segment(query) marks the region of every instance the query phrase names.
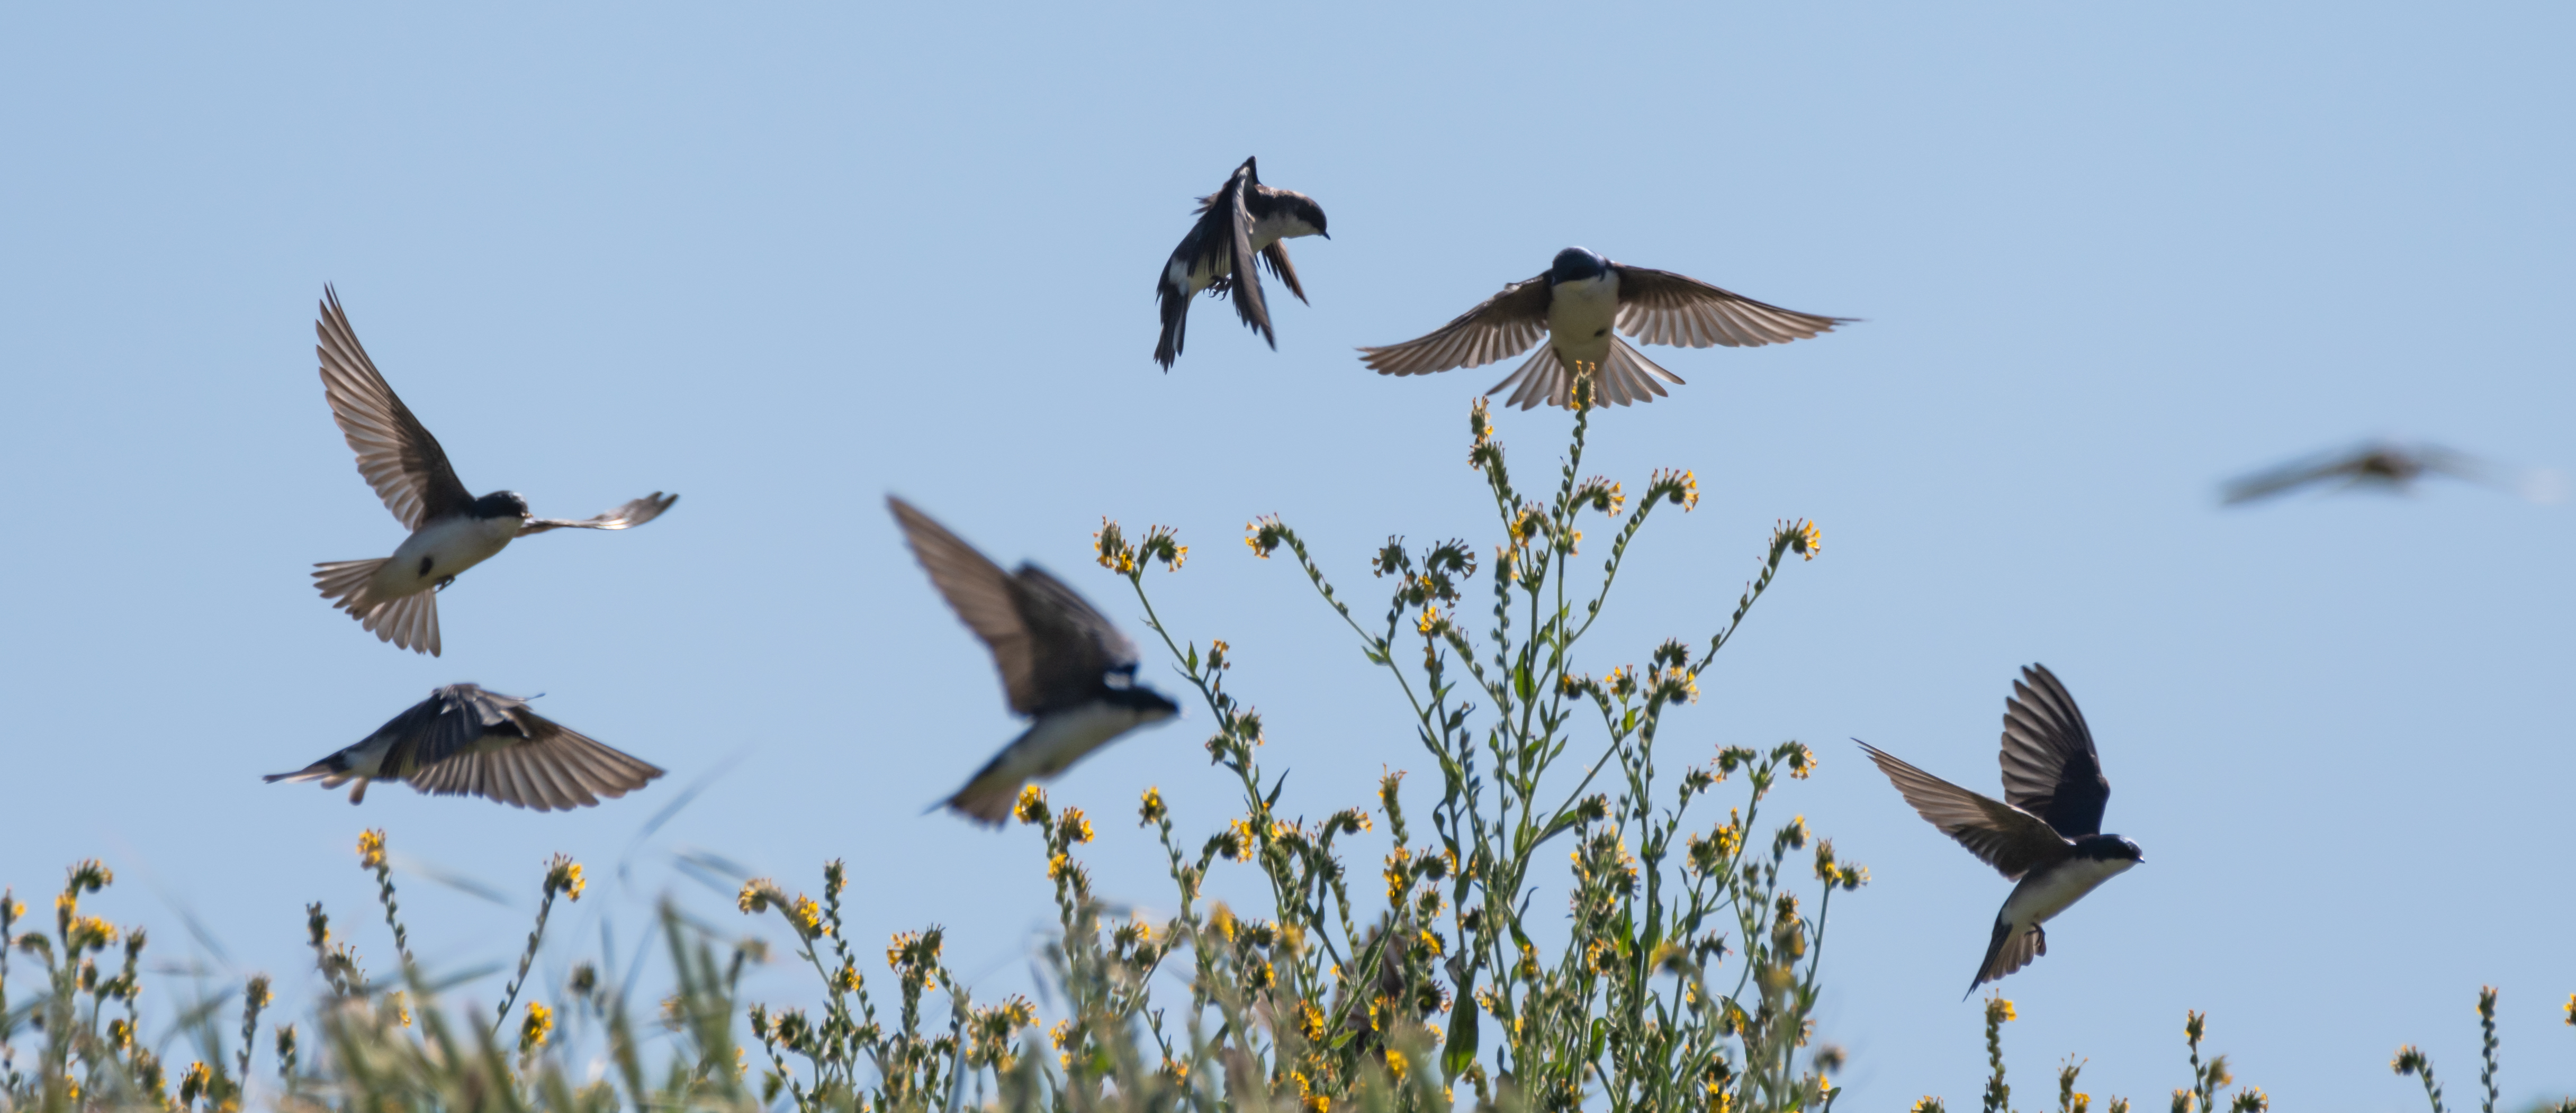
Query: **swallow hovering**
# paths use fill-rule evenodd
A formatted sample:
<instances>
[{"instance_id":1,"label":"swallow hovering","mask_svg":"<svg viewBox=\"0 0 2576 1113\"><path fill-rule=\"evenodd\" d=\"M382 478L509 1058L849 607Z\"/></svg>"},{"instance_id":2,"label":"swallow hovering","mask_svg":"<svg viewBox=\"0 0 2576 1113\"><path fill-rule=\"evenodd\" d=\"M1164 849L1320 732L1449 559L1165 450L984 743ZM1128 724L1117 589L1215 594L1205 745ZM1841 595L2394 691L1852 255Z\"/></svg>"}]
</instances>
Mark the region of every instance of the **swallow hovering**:
<instances>
[{"instance_id":1,"label":"swallow hovering","mask_svg":"<svg viewBox=\"0 0 2576 1113\"><path fill-rule=\"evenodd\" d=\"M1676 273L1615 263L1580 246L1559 251L1547 273L1513 284L1429 335L1394 345L1360 348L1364 363L1382 374L1413 375L1480 366L1519 354L1544 337L1548 344L1487 394L1519 384L1506 404L1530 410L1542 402L1570 408L1575 366L1589 367L1598 373L1595 403L1639 404L1667 394L1662 385L1684 383L1611 332L1613 328L1647 343L1692 347L1752 347L1813 337L1852 320L1781 309Z\"/></svg>"},{"instance_id":2,"label":"swallow hovering","mask_svg":"<svg viewBox=\"0 0 2576 1113\"><path fill-rule=\"evenodd\" d=\"M2143 861L2139 846L2124 838L2099 832L2109 791L2087 723L2063 684L2041 664L2025 667L2006 708L2001 760L2006 801L1999 801L1939 779L1864 742L1859 744L1921 816L2008 878L2019 881L1999 912L1985 957L1968 991L2019 970L2047 951L2042 925L2108 879Z\"/></svg>"},{"instance_id":3,"label":"swallow hovering","mask_svg":"<svg viewBox=\"0 0 2576 1113\"><path fill-rule=\"evenodd\" d=\"M2370 487L2394 493L2410 492L2416 482L2428 475L2445 475L2517 493L2535 502L2553 502L2562 494L2563 480L2555 473L2537 469L2515 477L2487 461L2437 445L2404 443L2382 440L2319 453L2231 480L2223 489L2223 504L2234 505L2264 499L2306 486L2331 483L2334 490Z\"/></svg>"},{"instance_id":4,"label":"swallow hovering","mask_svg":"<svg viewBox=\"0 0 2576 1113\"><path fill-rule=\"evenodd\" d=\"M1156 286L1162 325L1155 358L1167 372L1183 349L1189 300L1203 290L1231 297L1240 318L1276 349L1276 341L1253 258L1257 255L1301 302L1307 301L1282 240L1311 235L1328 237L1325 214L1308 195L1261 185L1253 158L1248 158L1217 192L1199 199L1198 220L1170 256Z\"/></svg>"},{"instance_id":5,"label":"swallow hovering","mask_svg":"<svg viewBox=\"0 0 2576 1113\"><path fill-rule=\"evenodd\" d=\"M1139 660L1133 644L1074 591L1031 563L1010 574L902 499L889 497L888 503L915 554L950 605L993 654L1012 710L1033 722L944 803L952 809L990 826L1008 818L1021 787L1033 779L1049 779L1128 731L1175 716L1179 706L1133 679Z\"/></svg>"},{"instance_id":6,"label":"swallow hovering","mask_svg":"<svg viewBox=\"0 0 2576 1113\"><path fill-rule=\"evenodd\" d=\"M265 776L266 782L319 780L326 790L355 780L349 800L358 805L372 781L406 782L425 795L472 795L540 811L589 807L640 788L666 772L528 711L526 700L490 692L468 682L435 689L427 699L391 719L366 738L299 771Z\"/></svg>"},{"instance_id":7,"label":"swallow hovering","mask_svg":"<svg viewBox=\"0 0 2576 1113\"><path fill-rule=\"evenodd\" d=\"M560 528L620 530L652 521L679 497L658 492L586 520L535 519L521 494L505 490L474 497L456 476L439 444L391 389L360 345L333 291L328 286L317 327L320 373L334 417L357 457L358 469L410 535L389 558L317 563L313 576L321 593L385 642L435 656L442 652L434 596L466 570L500 552L512 539Z\"/></svg>"}]
</instances>

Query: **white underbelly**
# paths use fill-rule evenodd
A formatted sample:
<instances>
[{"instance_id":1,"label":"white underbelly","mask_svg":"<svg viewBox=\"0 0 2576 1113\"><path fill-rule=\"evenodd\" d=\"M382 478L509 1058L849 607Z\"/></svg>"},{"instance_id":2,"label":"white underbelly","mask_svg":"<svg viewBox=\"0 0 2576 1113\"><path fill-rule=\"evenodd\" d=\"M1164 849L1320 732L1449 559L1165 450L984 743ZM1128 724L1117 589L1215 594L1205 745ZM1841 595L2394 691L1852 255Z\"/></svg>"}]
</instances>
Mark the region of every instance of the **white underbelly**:
<instances>
[{"instance_id":1,"label":"white underbelly","mask_svg":"<svg viewBox=\"0 0 2576 1113\"><path fill-rule=\"evenodd\" d=\"M1616 273L1608 273L1597 277L1558 284L1552 289L1549 316L1551 343L1564 359L1597 364L1606 358L1612 343L1612 331L1618 308Z\"/></svg>"},{"instance_id":2,"label":"white underbelly","mask_svg":"<svg viewBox=\"0 0 2576 1113\"><path fill-rule=\"evenodd\" d=\"M450 520L419 531L406 540L387 563L380 568L371 586L379 597L406 595L429 588L478 564L501 551L517 533L522 523L512 516L482 519L466 518Z\"/></svg>"},{"instance_id":3,"label":"white underbelly","mask_svg":"<svg viewBox=\"0 0 2576 1113\"><path fill-rule=\"evenodd\" d=\"M2002 918L2023 925L2048 921L2107 880L2137 864L2129 860L2076 859L2051 870L2040 885L2016 888L2001 912Z\"/></svg>"}]
</instances>

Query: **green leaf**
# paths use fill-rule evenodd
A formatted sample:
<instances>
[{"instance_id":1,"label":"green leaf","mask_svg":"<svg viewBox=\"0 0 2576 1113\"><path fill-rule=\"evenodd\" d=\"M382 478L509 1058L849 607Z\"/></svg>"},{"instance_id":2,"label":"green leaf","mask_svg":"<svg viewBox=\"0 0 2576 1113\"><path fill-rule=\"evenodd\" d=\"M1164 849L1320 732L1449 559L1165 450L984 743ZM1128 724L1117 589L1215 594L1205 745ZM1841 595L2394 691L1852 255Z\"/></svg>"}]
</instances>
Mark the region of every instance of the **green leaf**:
<instances>
[{"instance_id":1,"label":"green leaf","mask_svg":"<svg viewBox=\"0 0 2576 1113\"><path fill-rule=\"evenodd\" d=\"M1457 987L1457 1007L1451 1011L1452 1026L1446 1037L1442 1060L1445 1084L1454 1081L1474 1060L1478 1048L1480 1011L1474 1000L1474 974L1471 970Z\"/></svg>"}]
</instances>

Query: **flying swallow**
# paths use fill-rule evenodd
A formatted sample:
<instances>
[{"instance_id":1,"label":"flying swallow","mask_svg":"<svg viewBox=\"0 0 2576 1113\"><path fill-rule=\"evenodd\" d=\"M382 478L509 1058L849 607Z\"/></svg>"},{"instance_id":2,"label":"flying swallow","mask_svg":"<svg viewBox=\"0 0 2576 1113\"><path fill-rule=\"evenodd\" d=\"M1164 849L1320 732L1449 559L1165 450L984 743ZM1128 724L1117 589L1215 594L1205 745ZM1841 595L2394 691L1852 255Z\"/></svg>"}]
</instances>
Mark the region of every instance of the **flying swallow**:
<instances>
[{"instance_id":1,"label":"flying swallow","mask_svg":"<svg viewBox=\"0 0 2576 1113\"><path fill-rule=\"evenodd\" d=\"M1506 404L1531 409L1542 403L1571 407L1575 367L1597 372L1596 401L1628 405L1668 394L1661 384L1684 382L1611 333L1614 328L1645 343L1692 347L1752 347L1813 337L1854 320L1797 312L1760 302L1673 272L1617 264L1580 246L1559 251L1547 273L1514 284L1426 336L1394 345L1360 348L1364 363L1382 374L1413 375L1480 366L1516 355L1546 337L1547 344L1487 394L1518 385Z\"/></svg>"},{"instance_id":2,"label":"flying swallow","mask_svg":"<svg viewBox=\"0 0 2576 1113\"><path fill-rule=\"evenodd\" d=\"M1203 290L1230 295L1239 317L1276 349L1276 341L1254 260L1256 256L1303 303L1306 299L1282 240L1311 235L1328 237L1325 214L1309 196L1260 184L1254 158L1248 158L1218 191L1199 199L1198 220L1175 249L1158 279L1157 292L1162 325L1155 358L1167 372L1183 349L1189 300Z\"/></svg>"},{"instance_id":3,"label":"flying swallow","mask_svg":"<svg viewBox=\"0 0 2576 1113\"><path fill-rule=\"evenodd\" d=\"M1987 951L1968 990L2019 970L2047 951L2042 925L2107 880L2143 861L2138 845L2120 836L2100 833L2101 819L2110 791L2085 719L2061 682L2042 665L2027 666L2007 703L2000 759L2006 799L2002 802L1940 779L1863 742L1859 744L1921 816L2017 884L1998 914Z\"/></svg>"},{"instance_id":4,"label":"flying swallow","mask_svg":"<svg viewBox=\"0 0 2576 1113\"><path fill-rule=\"evenodd\" d=\"M985 825L999 825L1009 816L1021 787L1033 779L1049 779L1128 731L1175 716L1178 705L1134 680L1139 658L1132 643L1073 590L1031 563L1009 573L908 503L889 496L888 503L916 556L950 605L993 654L1011 710L1032 720L1028 727L944 803Z\"/></svg>"},{"instance_id":5,"label":"flying swallow","mask_svg":"<svg viewBox=\"0 0 2576 1113\"><path fill-rule=\"evenodd\" d=\"M2533 470L2516 477L2488 461L2440 446L2382 440L2326 451L2233 479L2223 488L2223 504L2235 505L2267 498L2306 486L2331 483L2334 490L2371 487L2395 493L2410 492L2416 482L2429 475L2445 475L2517 493L2534 502L2553 502L2563 495L2564 478L2548 470Z\"/></svg>"},{"instance_id":6,"label":"flying swallow","mask_svg":"<svg viewBox=\"0 0 2576 1113\"><path fill-rule=\"evenodd\" d=\"M405 782L426 795L472 795L540 811L589 807L640 788L666 772L529 711L526 700L491 692L469 682L434 689L428 698L391 719L366 738L299 771L265 776L266 782L319 780L326 790L355 780L349 802L360 803L371 781Z\"/></svg>"},{"instance_id":7,"label":"flying swallow","mask_svg":"<svg viewBox=\"0 0 2576 1113\"><path fill-rule=\"evenodd\" d=\"M320 593L386 642L435 656L442 652L434 596L464 571L500 552L512 539L560 528L620 530L652 521L679 497L656 492L589 519L534 519L522 495L498 490L477 498L458 479L439 444L388 385L357 340L334 291L327 287L317 326L320 373L334 417L356 455L358 468L398 521L411 533L390 558L317 563L313 576Z\"/></svg>"}]
</instances>

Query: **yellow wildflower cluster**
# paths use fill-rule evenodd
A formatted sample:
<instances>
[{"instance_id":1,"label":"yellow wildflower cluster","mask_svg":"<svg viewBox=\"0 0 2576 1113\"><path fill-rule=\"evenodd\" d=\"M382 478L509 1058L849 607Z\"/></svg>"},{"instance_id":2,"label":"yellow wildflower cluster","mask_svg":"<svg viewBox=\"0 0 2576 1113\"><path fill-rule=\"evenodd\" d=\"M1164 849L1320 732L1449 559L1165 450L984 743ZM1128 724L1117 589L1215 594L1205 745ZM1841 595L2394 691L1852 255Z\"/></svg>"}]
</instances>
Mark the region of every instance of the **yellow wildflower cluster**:
<instances>
[{"instance_id":1,"label":"yellow wildflower cluster","mask_svg":"<svg viewBox=\"0 0 2576 1113\"><path fill-rule=\"evenodd\" d=\"M774 906L784 907L788 901L784 894L770 878L755 878L745 883L738 894L737 905L739 910L745 914L756 915Z\"/></svg>"},{"instance_id":2,"label":"yellow wildflower cluster","mask_svg":"<svg viewBox=\"0 0 2576 1113\"><path fill-rule=\"evenodd\" d=\"M545 1045L553 1027L551 1011L544 1004L532 1002L527 1006L520 1032L520 1047L523 1052L532 1051Z\"/></svg>"},{"instance_id":3,"label":"yellow wildflower cluster","mask_svg":"<svg viewBox=\"0 0 2576 1113\"><path fill-rule=\"evenodd\" d=\"M361 858L362 869L377 870L383 868L386 863L385 838L382 829L372 829L361 832L358 842L358 852Z\"/></svg>"},{"instance_id":4,"label":"yellow wildflower cluster","mask_svg":"<svg viewBox=\"0 0 2576 1113\"><path fill-rule=\"evenodd\" d=\"M1156 525L1149 528L1142 543L1137 547L1135 561L1161 561L1170 572L1178 572L1186 560L1189 546L1178 544L1174 530L1170 527Z\"/></svg>"},{"instance_id":5,"label":"yellow wildflower cluster","mask_svg":"<svg viewBox=\"0 0 2576 1113\"><path fill-rule=\"evenodd\" d=\"M562 893L570 900L578 902L586 886L581 866L566 855L556 854L550 862L544 885L547 895Z\"/></svg>"},{"instance_id":6,"label":"yellow wildflower cluster","mask_svg":"<svg viewBox=\"0 0 2576 1113\"><path fill-rule=\"evenodd\" d=\"M1095 833L1083 810L1078 807L1069 807L1061 813L1058 823L1058 835L1068 845L1084 844L1092 841Z\"/></svg>"},{"instance_id":7,"label":"yellow wildflower cluster","mask_svg":"<svg viewBox=\"0 0 2576 1113\"><path fill-rule=\"evenodd\" d=\"M1023 787L1014 808L1014 814L1024 825L1039 825L1047 823L1050 815L1043 790L1034 783Z\"/></svg>"},{"instance_id":8,"label":"yellow wildflower cluster","mask_svg":"<svg viewBox=\"0 0 2576 1113\"><path fill-rule=\"evenodd\" d=\"M1138 568L1135 550L1126 541L1118 523L1104 516L1101 529L1094 533L1096 561L1103 567L1123 575L1133 574Z\"/></svg>"},{"instance_id":9,"label":"yellow wildflower cluster","mask_svg":"<svg viewBox=\"0 0 2576 1113\"><path fill-rule=\"evenodd\" d=\"M1667 469L1654 472L1650 478L1649 492L1647 496L1649 503L1659 497L1683 507L1686 513L1695 508L1699 498L1694 471L1679 469Z\"/></svg>"},{"instance_id":10,"label":"yellow wildflower cluster","mask_svg":"<svg viewBox=\"0 0 2576 1113\"><path fill-rule=\"evenodd\" d=\"M1782 521L1775 529L1773 540L1775 546L1784 543L1792 550L1801 554L1803 559L1812 560L1821 550L1821 529L1811 520Z\"/></svg>"},{"instance_id":11,"label":"yellow wildflower cluster","mask_svg":"<svg viewBox=\"0 0 2576 1113\"><path fill-rule=\"evenodd\" d=\"M820 904L800 893L785 909L787 916L800 935L809 940L825 933Z\"/></svg>"},{"instance_id":12,"label":"yellow wildflower cluster","mask_svg":"<svg viewBox=\"0 0 2576 1113\"><path fill-rule=\"evenodd\" d=\"M1168 809L1157 787L1149 787L1142 795L1140 805L1140 824L1158 822L1168 817Z\"/></svg>"},{"instance_id":13,"label":"yellow wildflower cluster","mask_svg":"<svg viewBox=\"0 0 2576 1113\"><path fill-rule=\"evenodd\" d=\"M1230 833L1232 841L1226 852L1238 862L1248 862L1254 852L1255 842L1253 829L1245 819L1237 818L1230 821Z\"/></svg>"},{"instance_id":14,"label":"yellow wildflower cluster","mask_svg":"<svg viewBox=\"0 0 2576 1113\"><path fill-rule=\"evenodd\" d=\"M1247 524L1245 543L1259 558L1266 559L1288 538L1287 530L1276 515L1264 515Z\"/></svg>"}]
</instances>

